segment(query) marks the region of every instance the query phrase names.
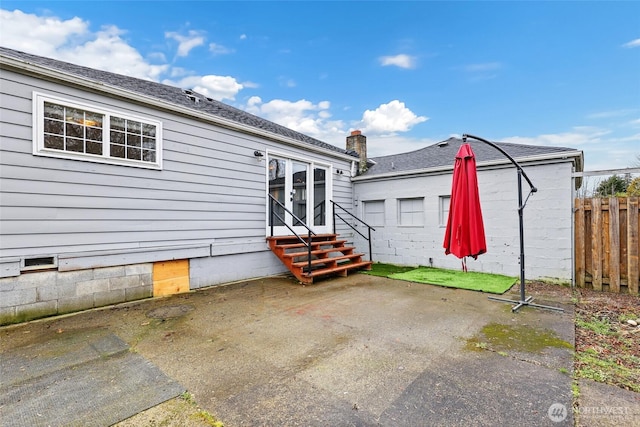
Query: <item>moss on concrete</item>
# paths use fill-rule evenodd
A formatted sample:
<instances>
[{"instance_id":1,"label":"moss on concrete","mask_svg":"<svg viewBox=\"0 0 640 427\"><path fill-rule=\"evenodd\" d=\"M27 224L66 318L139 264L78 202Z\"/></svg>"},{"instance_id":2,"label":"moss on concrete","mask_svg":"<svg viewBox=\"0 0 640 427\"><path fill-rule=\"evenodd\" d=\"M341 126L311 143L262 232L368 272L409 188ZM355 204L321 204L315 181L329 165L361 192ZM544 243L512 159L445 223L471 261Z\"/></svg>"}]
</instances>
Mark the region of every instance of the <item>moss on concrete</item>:
<instances>
[{"instance_id":1,"label":"moss on concrete","mask_svg":"<svg viewBox=\"0 0 640 427\"><path fill-rule=\"evenodd\" d=\"M496 323L489 323L483 327L479 334L467 340L466 349L472 351L481 351L485 349L500 352L509 352L507 351L539 353L548 347L573 349L572 344L559 338L553 331L546 329L541 329L530 326L518 325L508 325Z\"/></svg>"}]
</instances>

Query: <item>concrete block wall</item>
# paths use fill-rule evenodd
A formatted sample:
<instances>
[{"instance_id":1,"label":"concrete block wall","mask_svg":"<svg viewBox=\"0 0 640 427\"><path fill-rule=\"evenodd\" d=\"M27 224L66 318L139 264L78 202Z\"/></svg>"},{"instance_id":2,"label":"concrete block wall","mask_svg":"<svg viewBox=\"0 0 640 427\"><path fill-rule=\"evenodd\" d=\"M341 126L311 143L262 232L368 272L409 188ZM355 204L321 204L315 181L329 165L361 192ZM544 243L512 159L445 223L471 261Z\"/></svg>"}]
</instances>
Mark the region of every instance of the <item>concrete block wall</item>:
<instances>
[{"instance_id":1,"label":"concrete block wall","mask_svg":"<svg viewBox=\"0 0 640 427\"><path fill-rule=\"evenodd\" d=\"M0 325L22 322L39 318L151 297L152 293L152 263L63 272L49 271L23 273L16 277L0 278Z\"/></svg>"},{"instance_id":2,"label":"concrete block wall","mask_svg":"<svg viewBox=\"0 0 640 427\"><path fill-rule=\"evenodd\" d=\"M440 221L440 196L450 196L452 175L446 173L437 175L406 177L376 181L360 181L355 183L356 214L364 219L363 205L366 201L385 200L385 224L373 224L376 229L372 236L373 261L411 266L430 265L430 258L434 267L461 269L461 261L453 255L445 255L443 245L446 220ZM529 199L524 211L525 237L525 273L527 279L551 279L566 282L571 280L572 272L573 236L573 200L571 172L571 162L550 164L525 165L524 169L538 189ZM520 271L519 225L517 205L517 174L514 167L478 171L478 179L488 251L476 260L467 258L468 270L518 276ZM410 227L400 225L398 219L398 199L424 197L424 226ZM357 235L354 242L360 250L367 248L366 242ZM523 179L523 191L526 198L529 188Z\"/></svg>"}]
</instances>

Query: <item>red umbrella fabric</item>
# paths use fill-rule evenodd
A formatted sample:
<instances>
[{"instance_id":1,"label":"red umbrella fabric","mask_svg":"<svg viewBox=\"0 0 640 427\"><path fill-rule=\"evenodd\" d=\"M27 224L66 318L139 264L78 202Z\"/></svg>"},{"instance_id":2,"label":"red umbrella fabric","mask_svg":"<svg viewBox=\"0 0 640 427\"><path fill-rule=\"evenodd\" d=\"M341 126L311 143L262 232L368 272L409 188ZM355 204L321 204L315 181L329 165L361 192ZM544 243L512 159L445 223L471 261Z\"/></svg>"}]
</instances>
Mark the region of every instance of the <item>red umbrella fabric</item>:
<instances>
[{"instance_id":1,"label":"red umbrella fabric","mask_svg":"<svg viewBox=\"0 0 640 427\"><path fill-rule=\"evenodd\" d=\"M477 256L486 252L486 242L478 188L475 156L469 143L461 145L456 157L453 174L452 187L449 213L444 242L445 254L453 254L459 258L472 257L477 260ZM466 269L463 261L463 269Z\"/></svg>"}]
</instances>

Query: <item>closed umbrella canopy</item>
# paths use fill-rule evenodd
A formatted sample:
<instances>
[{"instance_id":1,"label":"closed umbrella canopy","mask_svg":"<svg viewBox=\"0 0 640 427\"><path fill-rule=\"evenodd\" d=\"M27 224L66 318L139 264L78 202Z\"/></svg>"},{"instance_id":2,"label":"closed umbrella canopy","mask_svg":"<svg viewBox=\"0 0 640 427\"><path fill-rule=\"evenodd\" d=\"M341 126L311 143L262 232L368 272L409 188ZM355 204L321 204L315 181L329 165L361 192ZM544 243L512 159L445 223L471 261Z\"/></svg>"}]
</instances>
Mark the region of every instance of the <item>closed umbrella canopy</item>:
<instances>
[{"instance_id":1,"label":"closed umbrella canopy","mask_svg":"<svg viewBox=\"0 0 640 427\"><path fill-rule=\"evenodd\" d=\"M486 242L478 189L476 166L476 160L470 144L462 144L456 156L453 175L449 213L444 242L445 254L453 254L459 258L470 257L477 258L477 256L486 252Z\"/></svg>"}]
</instances>

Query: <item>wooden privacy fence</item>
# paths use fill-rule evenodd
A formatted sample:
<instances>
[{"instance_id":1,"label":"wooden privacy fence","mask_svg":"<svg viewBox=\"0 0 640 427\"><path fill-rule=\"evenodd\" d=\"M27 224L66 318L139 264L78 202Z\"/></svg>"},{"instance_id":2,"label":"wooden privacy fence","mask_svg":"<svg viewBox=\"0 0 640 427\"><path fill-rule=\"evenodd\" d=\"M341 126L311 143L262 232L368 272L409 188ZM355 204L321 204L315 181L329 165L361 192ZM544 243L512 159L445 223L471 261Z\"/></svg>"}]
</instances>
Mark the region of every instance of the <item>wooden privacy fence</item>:
<instances>
[{"instance_id":1,"label":"wooden privacy fence","mask_svg":"<svg viewBox=\"0 0 640 427\"><path fill-rule=\"evenodd\" d=\"M629 293L639 295L639 255L640 251L639 228L639 197L613 198L591 198L575 200L575 277L577 286L602 291Z\"/></svg>"}]
</instances>

